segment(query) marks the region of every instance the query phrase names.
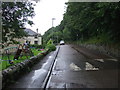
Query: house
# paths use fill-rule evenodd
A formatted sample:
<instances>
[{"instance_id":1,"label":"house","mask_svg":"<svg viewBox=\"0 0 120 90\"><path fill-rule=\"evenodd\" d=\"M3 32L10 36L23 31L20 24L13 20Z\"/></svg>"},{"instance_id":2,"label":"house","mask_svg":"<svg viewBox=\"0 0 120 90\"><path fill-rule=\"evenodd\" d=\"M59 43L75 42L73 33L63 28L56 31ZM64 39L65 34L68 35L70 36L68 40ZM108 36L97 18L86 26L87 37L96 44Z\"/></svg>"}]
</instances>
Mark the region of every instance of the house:
<instances>
[{"instance_id":1,"label":"house","mask_svg":"<svg viewBox=\"0 0 120 90\"><path fill-rule=\"evenodd\" d=\"M31 44L36 44L41 45L42 43L42 38L41 34L35 32L30 29L25 29L25 31L28 35L28 37L24 37L24 42L29 42Z\"/></svg>"},{"instance_id":2,"label":"house","mask_svg":"<svg viewBox=\"0 0 120 90\"><path fill-rule=\"evenodd\" d=\"M9 39L7 43L4 43L4 46L2 43L1 46L2 44L5 48L10 47L14 47L19 46L19 44L23 44L27 42L29 42L31 44L36 44L41 45L42 43L42 38L41 34L35 32L30 29L24 29L24 31L29 35L27 37L19 38L14 38L14 40L19 42L20 43L18 44L6 44L11 42Z\"/></svg>"}]
</instances>

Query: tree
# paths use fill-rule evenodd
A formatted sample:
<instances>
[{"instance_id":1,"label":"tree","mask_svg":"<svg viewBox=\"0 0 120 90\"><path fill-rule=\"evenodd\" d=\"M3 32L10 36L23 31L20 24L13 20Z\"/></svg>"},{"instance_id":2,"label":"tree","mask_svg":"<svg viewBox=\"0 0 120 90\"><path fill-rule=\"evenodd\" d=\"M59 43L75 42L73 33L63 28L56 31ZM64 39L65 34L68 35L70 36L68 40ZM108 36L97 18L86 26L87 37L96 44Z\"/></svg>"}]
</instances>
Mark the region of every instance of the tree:
<instances>
[{"instance_id":1,"label":"tree","mask_svg":"<svg viewBox=\"0 0 120 90\"><path fill-rule=\"evenodd\" d=\"M71 36L70 34L72 40L78 40L75 38L78 38L84 40L88 40L93 37L96 37L96 39L100 39L107 41L106 43L109 42L119 42L120 35L119 37L120 32L120 28L119 23L120 19L119 14L120 16L120 5L119 1L118 3L96 3L98 2L94 3L89 2L83 3L76 3L70 2L66 4L68 5L66 13L65 12L63 22L65 22L64 27L68 27L67 28L70 32ZM103 39L103 36L108 38ZM79 37L77 37L77 34L79 34ZM106 39L108 39L108 40L104 40Z\"/></svg>"},{"instance_id":2,"label":"tree","mask_svg":"<svg viewBox=\"0 0 120 90\"><path fill-rule=\"evenodd\" d=\"M35 15L34 10L34 4L30 2L2 2L2 43L7 43L9 40L13 42L14 40L14 38L20 38L26 35L26 33L24 32L25 26L24 28L25 23L27 23L31 25L34 23L27 18L29 17L33 17Z\"/></svg>"},{"instance_id":3,"label":"tree","mask_svg":"<svg viewBox=\"0 0 120 90\"><path fill-rule=\"evenodd\" d=\"M60 25L55 28L54 30L54 34L49 33L49 36L54 35L55 37L56 33L55 32L61 33L65 41L75 41L79 40L84 42L87 41L92 40L97 42L94 43L119 43L120 33L120 27L119 23L120 19L120 2L116 3L111 2L107 3L103 2L84 2L83 3L69 2L70 3L65 3L68 5L66 13L64 15L63 19L60 24ZM60 36L60 35L61 34L57 35Z\"/></svg>"}]
</instances>

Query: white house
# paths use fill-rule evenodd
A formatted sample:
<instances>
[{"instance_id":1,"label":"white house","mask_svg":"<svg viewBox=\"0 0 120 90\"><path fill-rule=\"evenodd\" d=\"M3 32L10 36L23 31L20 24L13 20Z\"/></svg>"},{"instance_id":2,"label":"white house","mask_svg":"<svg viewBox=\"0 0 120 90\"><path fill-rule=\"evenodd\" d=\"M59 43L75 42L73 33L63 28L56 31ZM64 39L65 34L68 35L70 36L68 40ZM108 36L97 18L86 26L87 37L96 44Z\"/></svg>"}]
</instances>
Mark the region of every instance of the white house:
<instances>
[{"instance_id":1,"label":"white house","mask_svg":"<svg viewBox=\"0 0 120 90\"><path fill-rule=\"evenodd\" d=\"M24 42L29 42L31 44L36 44L41 45L42 43L42 38L41 34L35 32L30 29L25 29L25 33L26 31L28 35L28 37L24 37Z\"/></svg>"}]
</instances>

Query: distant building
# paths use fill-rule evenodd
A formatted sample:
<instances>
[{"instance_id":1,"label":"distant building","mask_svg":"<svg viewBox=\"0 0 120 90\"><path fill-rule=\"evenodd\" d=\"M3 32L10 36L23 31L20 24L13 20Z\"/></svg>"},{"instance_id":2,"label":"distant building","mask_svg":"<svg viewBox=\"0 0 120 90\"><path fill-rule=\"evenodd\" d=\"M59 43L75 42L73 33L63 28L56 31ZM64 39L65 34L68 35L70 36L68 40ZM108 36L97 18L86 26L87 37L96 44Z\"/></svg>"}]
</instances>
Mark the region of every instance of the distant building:
<instances>
[{"instance_id":1,"label":"distant building","mask_svg":"<svg viewBox=\"0 0 120 90\"><path fill-rule=\"evenodd\" d=\"M30 29L25 29L25 33L26 31L28 35L28 37L24 37L24 42L29 42L31 44L36 44L41 45L42 43L42 38L41 34L35 32Z\"/></svg>"},{"instance_id":2,"label":"distant building","mask_svg":"<svg viewBox=\"0 0 120 90\"><path fill-rule=\"evenodd\" d=\"M35 32L30 29L25 29L25 33L26 31L28 35L28 37L19 38L15 38L13 39L17 41L21 44L25 44L23 43L29 42L31 44L36 44L41 45L42 43L42 38L41 34ZM10 41L9 39L7 43L3 44L1 43L0 42L1 47L3 45L4 47L4 48L13 47L17 47L20 45L18 44L10 44L8 45L6 44L10 42ZM3 51L3 48L2 47L0 49L0 53L4 52Z\"/></svg>"}]
</instances>

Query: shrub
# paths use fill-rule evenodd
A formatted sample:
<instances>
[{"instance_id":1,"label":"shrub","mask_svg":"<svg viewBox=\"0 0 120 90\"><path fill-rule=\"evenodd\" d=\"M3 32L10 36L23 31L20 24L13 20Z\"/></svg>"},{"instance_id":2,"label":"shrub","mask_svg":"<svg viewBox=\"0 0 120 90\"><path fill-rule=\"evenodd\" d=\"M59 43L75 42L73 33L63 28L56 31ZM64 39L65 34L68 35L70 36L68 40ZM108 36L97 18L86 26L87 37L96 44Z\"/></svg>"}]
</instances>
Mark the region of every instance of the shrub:
<instances>
[{"instance_id":1,"label":"shrub","mask_svg":"<svg viewBox=\"0 0 120 90\"><path fill-rule=\"evenodd\" d=\"M49 49L49 51L53 51L56 50L56 46L54 45L52 40L49 40L46 46L46 49Z\"/></svg>"},{"instance_id":2,"label":"shrub","mask_svg":"<svg viewBox=\"0 0 120 90\"><path fill-rule=\"evenodd\" d=\"M50 44L46 46L46 49L49 49L49 51L53 51L57 49L56 48L54 44Z\"/></svg>"},{"instance_id":3,"label":"shrub","mask_svg":"<svg viewBox=\"0 0 120 90\"><path fill-rule=\"evenodd\" d=\"M47 43L47 45L53 44L53 41L51 40L50 39Z\"/></svg>"}]
</instances>

